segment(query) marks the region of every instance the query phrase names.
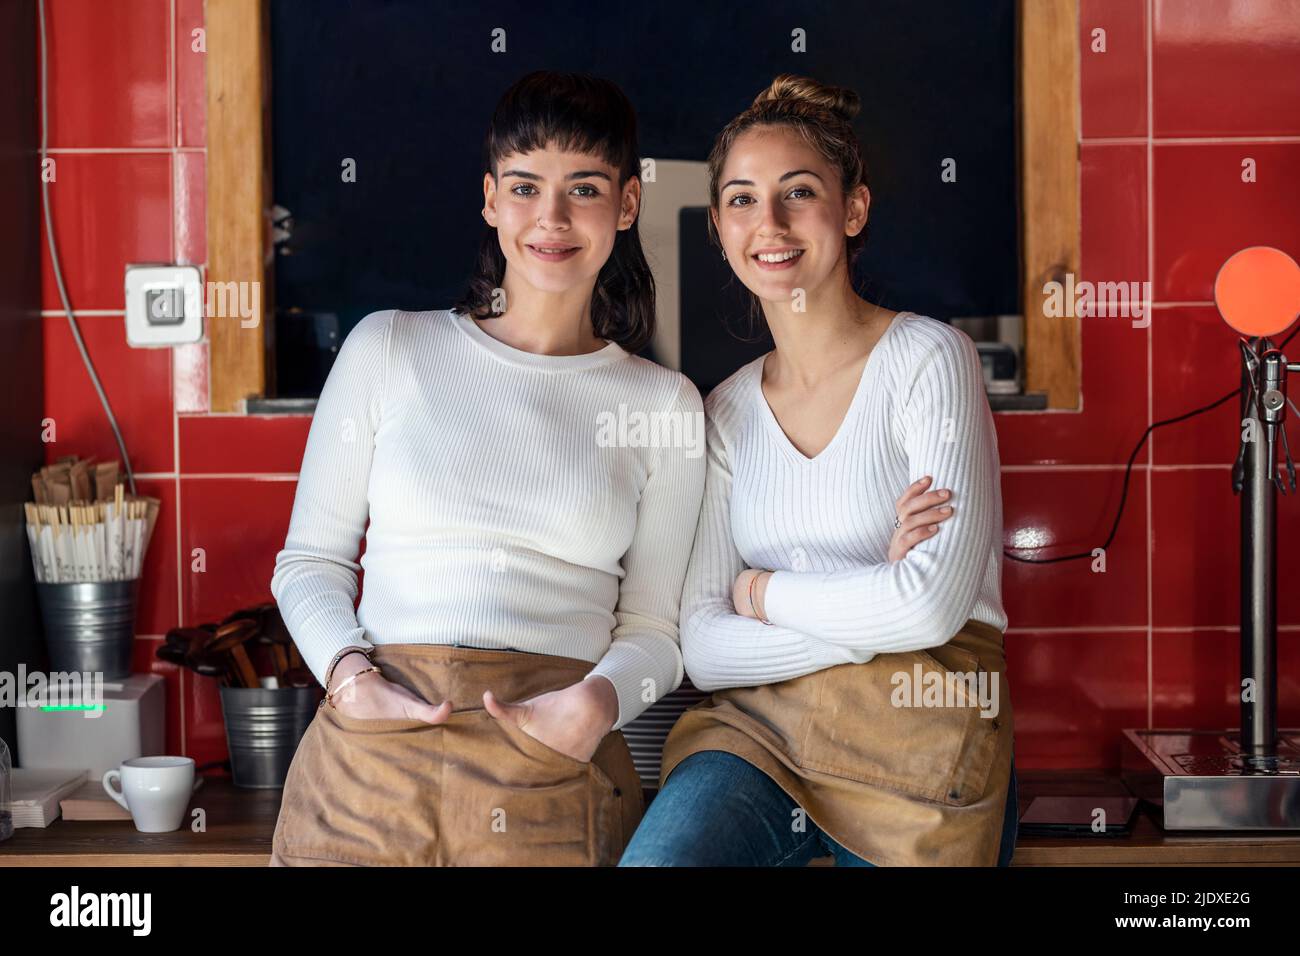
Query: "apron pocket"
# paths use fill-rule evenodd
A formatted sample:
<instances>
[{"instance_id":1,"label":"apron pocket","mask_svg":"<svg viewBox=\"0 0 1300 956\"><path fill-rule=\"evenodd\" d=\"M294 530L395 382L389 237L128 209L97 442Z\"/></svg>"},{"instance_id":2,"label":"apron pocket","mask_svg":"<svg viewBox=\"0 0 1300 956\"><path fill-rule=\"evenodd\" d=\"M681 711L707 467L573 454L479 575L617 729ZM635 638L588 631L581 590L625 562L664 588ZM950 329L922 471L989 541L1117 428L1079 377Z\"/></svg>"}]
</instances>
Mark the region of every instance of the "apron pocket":
<instances>
[{"instance_id":1,"label":"apron pocket","mask_svg":"<svg viewBox=\"0 0 1300 956\"><path fill-rule=\"evenodd\" d=\"M469 735L464 752L449 736L441 815L446 860L461 865L488 866L577 866L612 865L621 849L614 846L621 833L621 809L613 784L603 770L591 762L583 762L551 748L508 721L499 721L484 710L464 712L475 716L460 729Z\"/></svg>"},{"instance_id":2,"label":"apron pocket","mask_svg":"<svg viewBox=\"0 0 1300 956\"><path fill-rule=\"evenodd\" d=\"M598 783L612 791L616 786L598 765L591 761L582 761L551 747L511 722L498 720L487 716L505 731L523 751L544 762L548 761L590 773Z\"/></svg>"},{"instance_id":3,"label":"apron pocket","mask_svg":"<svg viewBox=\"0 0 1300 956\"><path fill-rule=\"evenodd\" d=\"M803 768L882 787L951 806L965 806L981 799L997 751L998 719L981 716L979 675L990 681L975 653L951 643L924 650L880 654L867 663L838 665L818 673L820 680L810 686L810 713L795 762Z\"/></svg>"},{"instance_id":4,"label":"apron pocket","mask_svg":"<svg viewBox=\"0 0 1300 956\"><path fill-rule=\"evenodd\" d=\"M432 804L436 797L441 755L440 736L446 725L402 718L349 718L328 706L321 708L300 742L287 775L273 842L283 856L360 865L426 865L432 861L438 833Z\"/></svg>"}]
</instances>

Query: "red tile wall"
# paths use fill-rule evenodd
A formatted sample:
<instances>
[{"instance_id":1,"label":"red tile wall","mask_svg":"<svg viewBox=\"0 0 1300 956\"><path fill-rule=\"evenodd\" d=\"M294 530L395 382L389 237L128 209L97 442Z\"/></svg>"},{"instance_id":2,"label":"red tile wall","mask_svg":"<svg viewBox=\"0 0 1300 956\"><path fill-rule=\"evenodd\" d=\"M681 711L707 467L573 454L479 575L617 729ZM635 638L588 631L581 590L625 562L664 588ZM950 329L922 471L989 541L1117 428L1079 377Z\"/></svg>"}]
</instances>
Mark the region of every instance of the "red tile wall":
<instances>
[{"instance_id":1,"label":"red tile wall","mask_svg":"<svg viewBox=\"0 0 1300 956\"><path fill-rule=\"evenodd\" d=\"M1147 424L1205 404L1234 387L1237 371L1234 339L1210 302L1214 273L1228 254L1245 245L1274 244L1300 259L1300 49L1300 0L1080 0L1082 280L1151 282L1150 326L1136 329L1129 318L1083 319L1083 410L1072 413L1000 413L996 416L1004 475L1005 544L1049 556L1099 547L1111 529L1128 456ZM152 652L169 627L213 620L247 604L268 600L273 557L283 544L310 418L209 414L206 344L169 350L127 348L121 288L125 262L205 263L204 53L194 51L193 31L202 26L202 0L49 0L50 142L58 167L52 210L69 295L131 452L141 491L162 498L163 507L146 562L135 665L168 678L168 748L206 763L226 756L219 699L214 683L155 660ZM1024 767L1113 767L1122 727L1236 724L1237 513L1228 478L1236 447L1235 410L1230 403L1196 420L1155 431L1136 461L1121 523L1099 573L1088 562L1004 563L1009 683L1016 709L1017 765ZM45 255L46 410L60 428L47 456L118 454L77 354ZM1300 594L1284 588L1281 595L1280 708L1284 723L1300 724ZM1300 506L1286 498L1280 503L1281 567L1300 558ZM1255 160L1256 182L1242 182L1242 161ZM1104 31L1105 52L1094 51L1096 30Z\"/></svg>"}]
</instances>

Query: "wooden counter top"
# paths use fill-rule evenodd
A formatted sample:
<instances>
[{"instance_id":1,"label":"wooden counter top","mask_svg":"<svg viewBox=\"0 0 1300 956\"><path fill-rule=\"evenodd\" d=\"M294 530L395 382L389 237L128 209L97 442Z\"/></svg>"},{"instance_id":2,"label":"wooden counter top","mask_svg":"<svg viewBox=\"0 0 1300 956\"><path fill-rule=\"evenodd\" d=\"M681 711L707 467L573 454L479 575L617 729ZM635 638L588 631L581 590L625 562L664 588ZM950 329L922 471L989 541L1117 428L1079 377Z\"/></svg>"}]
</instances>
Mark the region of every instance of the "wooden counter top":
<instances>
[{"instance_id":1,"label":"wooden counter top","mask_svg":"<svg viewBox=\"0 0 1300 956\"><path fill-rule=\"evenodd\" d=\"M270 856L270 846L282 794L281 789L252 789L235 787L228 776L206 776L202 787L195 793L181 829L165 833L140 833L130 820L92 821L57 819L47 827L18 828L8 841L0 842L0 866L267 866ZM206 814L206 832L192 832L193 809L202 808Z\"/></svg>"},{"instance_id":2,"label":"wooden counter top","mask_svg":"<svg viewBox=\"0 0 1300 956\"><path fill-rule=\"evenodd\" d=\"M19 828L11 839L0 843L0 866L266 866L282 791L236 788L227 777L208 777L190 805L206 810L206 833L191 832L188 821L181 830L160 834L138 833L129 821L56 821L47 828ZM1133 834L1123 837L1020 837L1012 866L1113 866L1300 865L1300 833L1277 832L1199 833L1164 833L1157 824L1151 808L1143 804ZM1018 770L1022 813L1032 796L1055 794L1122 794L1126 792L1117 778L1103 772L1022 770ZM829 856L815 865L830 863Z\"/></svg>"}]
</instances>

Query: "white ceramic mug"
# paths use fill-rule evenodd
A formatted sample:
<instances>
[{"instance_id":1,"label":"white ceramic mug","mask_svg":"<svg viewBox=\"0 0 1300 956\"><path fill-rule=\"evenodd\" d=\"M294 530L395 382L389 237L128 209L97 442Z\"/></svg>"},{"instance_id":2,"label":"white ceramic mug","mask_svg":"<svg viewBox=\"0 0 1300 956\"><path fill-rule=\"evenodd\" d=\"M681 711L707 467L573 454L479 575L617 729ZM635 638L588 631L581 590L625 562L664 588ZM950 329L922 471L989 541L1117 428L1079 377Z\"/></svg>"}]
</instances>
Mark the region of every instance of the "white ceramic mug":
<instances>
[{"instance_id":1,"label":"white ceramic mug","mask_svg":"<svg viewBox=\"0 0 1300 956\"><path fill-rule=\"evenodd\" d=\"M160 755L139 757L124 761L118 769L110 769L103 775L102 784L107 794L130 813L137 829L142 832L167 832L176 830L180 827L193 792L200 781L195 776L195 761L190 757ZM110 784L112 778L118 778L120 791Z\"/></svg>"}]
</instances>

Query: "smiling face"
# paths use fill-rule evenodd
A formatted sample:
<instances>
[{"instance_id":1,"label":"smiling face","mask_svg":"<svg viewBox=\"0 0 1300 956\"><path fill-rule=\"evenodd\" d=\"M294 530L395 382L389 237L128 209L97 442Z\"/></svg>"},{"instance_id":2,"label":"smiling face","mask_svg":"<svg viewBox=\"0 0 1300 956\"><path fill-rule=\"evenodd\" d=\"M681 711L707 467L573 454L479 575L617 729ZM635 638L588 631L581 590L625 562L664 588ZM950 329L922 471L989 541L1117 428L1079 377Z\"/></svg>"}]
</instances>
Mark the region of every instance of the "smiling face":
<instances>
[{"instance_id":1,"label":"smiling face","mask_svg":"<svg viewBox=\"0 0 1300 956\"><path fill-rule=\"evenodd\" d=\"M585 286L589 291L611 253L618 231L628 229L635 220L640 198L640 180L632 176L620 189L618 168L591 154L549 148L507 155L498 162L495 176L484 174L484 219L496 229L510 280L521 280L538 291L559 294Z\"/></svg>"},{"instance_id":2,"label":"smiling face","mask_svg":"<svg viewBox=\"0 0 1300 956\"><path fill-rule=\"evenodd\" d=\"M870 195L863 184L845 196L839 170L789 128L778 126L754 127L736 138L719 175L719 203L711 213L727 259L735 273L751 292L765 301L790 303L795 289L803 289L810 299L841 271L847 282L846 236L856 235L865 226Z\"/></svg>"}]
</instances>

